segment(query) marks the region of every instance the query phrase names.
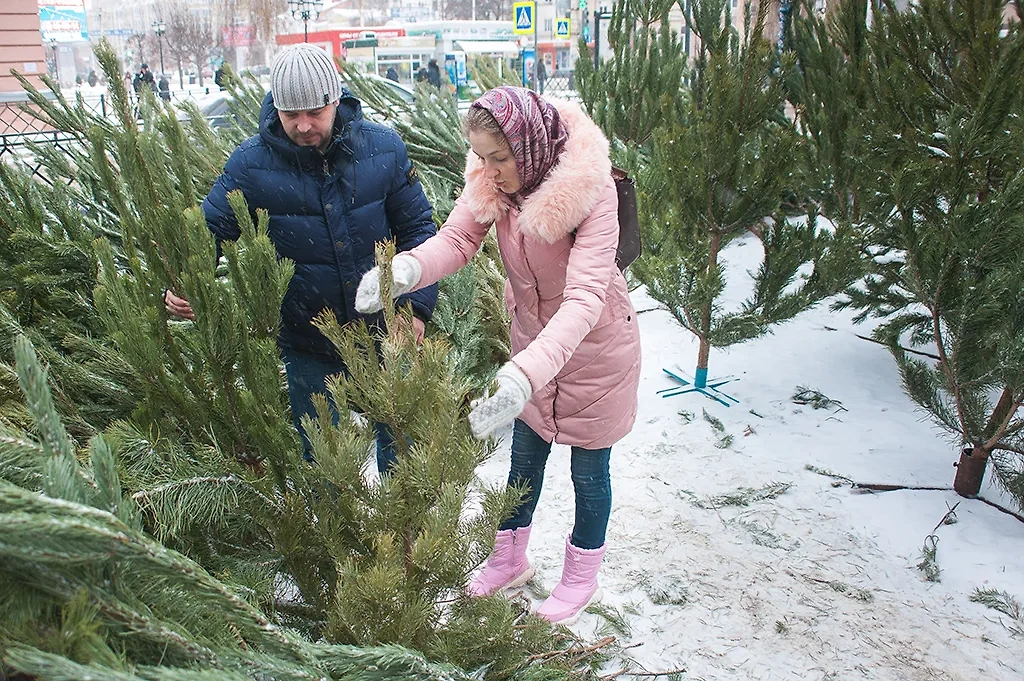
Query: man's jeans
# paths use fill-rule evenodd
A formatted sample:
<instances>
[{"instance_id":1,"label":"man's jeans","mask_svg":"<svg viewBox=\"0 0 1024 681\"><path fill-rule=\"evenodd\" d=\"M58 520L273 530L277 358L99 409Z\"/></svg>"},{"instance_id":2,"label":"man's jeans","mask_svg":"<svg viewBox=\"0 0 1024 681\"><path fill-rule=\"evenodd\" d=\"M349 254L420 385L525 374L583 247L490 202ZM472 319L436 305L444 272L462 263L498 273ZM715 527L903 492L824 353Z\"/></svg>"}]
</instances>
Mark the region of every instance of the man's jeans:
<instances>
[{"instance_id":1,"label":"man's jeans","mask_svg":"<svg viewBox=\"0 0 1024 681\"><path fill-rule=\"evenodd\" d=\"M612 498L609 468L611 447L595 450L590 450L574 446L571 450L571 475L575 490L575 522L570 543L583 549L595 549L604 545ZM500 530L517 529L531 524L543 484L544 470L552 444L544 440L524 422L517 419L514 424L509 485L519 483L528 485L529 491L522 504L509 519L500 526Z\"/></svg>"},{"instance_id":2,"label":"man's jeans","mask_svg":"<svg viewBox=\"0 0 1024 681\"><path fill-rule=\"evenodd\" d=\"M314 394L321 393L327 397L335 426L339 424L340 412L326 388L326 378L345 371L344 363L340 359L332 360L282 347L281 354L285 366L290 403L293 415L293 422L302 439L304 450L303 457L308 461L313 461L312 447L301 425L301 416L308 415L315 420L317 417L312 398ZM375 423L378 472L383 473L389 471L396 461L396 456L392 432L386 424ZM344 409L347 415L347 404Z\"/></svg>"}]
</instances>

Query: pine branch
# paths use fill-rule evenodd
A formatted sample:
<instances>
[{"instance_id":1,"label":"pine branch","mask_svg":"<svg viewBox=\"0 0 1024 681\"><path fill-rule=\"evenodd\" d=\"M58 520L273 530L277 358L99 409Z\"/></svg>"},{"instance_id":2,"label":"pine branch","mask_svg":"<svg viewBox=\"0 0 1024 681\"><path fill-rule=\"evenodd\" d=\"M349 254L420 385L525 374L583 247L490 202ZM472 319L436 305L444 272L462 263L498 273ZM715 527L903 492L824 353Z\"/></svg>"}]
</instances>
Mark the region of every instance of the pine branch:
<instances>
[{"instance_id":1,"label":"pine branch","mask_svg":"<svg viewBox=\"0 0 1024 681\"><path fill-rule=\"evenodd\" d=\"M282 632L261 613L236 595L194 562L129 528L109 513L75 503L32 494L6 483L0 483L0 518L7 529L0 541L0 553L26 561L68 566L94 563L111 559L129 561L158 578L177 583L194 594L194 598L206 598L220 603L225 609L226 619L269 650L282 652L289 650L289 644ZM40 536L48 537L46 542L38 542Z\"/></svg>"},{"instance_id":2,"label":"pine branch","mask_svg":"<svg viewBox=\"0 0 1024 681\"><path fill-rule=\"evenodd\" d=\"M1005 436L1008 428L1011 421L1024 404L1024 391L1022 391L1021 396L1012 402L992 436L986 441L984 446L987 452L998 445L999 441Z\"/></svg>"}]
</instances>

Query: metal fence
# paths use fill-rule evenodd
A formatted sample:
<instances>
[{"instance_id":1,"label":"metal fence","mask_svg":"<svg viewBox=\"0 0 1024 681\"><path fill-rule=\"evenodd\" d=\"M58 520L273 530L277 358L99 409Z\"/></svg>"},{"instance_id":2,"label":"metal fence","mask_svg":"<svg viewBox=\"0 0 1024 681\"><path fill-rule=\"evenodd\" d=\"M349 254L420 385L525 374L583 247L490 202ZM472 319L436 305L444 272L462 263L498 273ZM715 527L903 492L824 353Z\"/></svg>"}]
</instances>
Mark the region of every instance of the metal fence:
<instances>
[{"instance_id":1,"label":"metal fence","mask_svg":"<svg viewBox=\"0 0 1024 681\"><path fill-rule=\"evenodd\" d=\"M30 113L32 106L25 97L14 101L0 101L0 136L46 130L48 126ZM80 102L90 113L106 118L114 116L109 93L99 88L68 89L62 93L69 102ZM174 104L191 101L200 105L208 98L214 98L223 92L219 87L213 85L206 87L195 87L168 91L165 97L158 97Z\"/></svg>"},{"instance_id":2,"label":"metal fence","mask_svg":"<svg viewBox=\"0 0 1024 681\"><path fill-rule=\"evenodd\" d=\"M73 147L80 146L81 142L74 134L54 129L43 120L32 113L33 105L25 98L19 97L12 101L0 101L0 163L20 162L35 176L49 183L41 164L32 152L33 145L44 145L62 151L70 151ZM107 119L115 119L116 112L107 92L91 88L87 91L70 90L63 93L69 101L79 103L91 114ZM169 101L174 104L192 101L201 107L204 103L222 95L220 88L212 85L208 87L169 91Z\"/></svg>"},{"instance_id":3,"label":"metal fence","mask_svg":"<svg viewBox=\"0 0 1024 681\"><path fill-rule=\"evenodd\" d=\"M568 99L578 99L578 94L575 85L574 71L570 70L556 71L549 77L539 81L537 90L539 94Z\"/></svg>"},{"instance_id":4,"label":"metal fence","mask_svg":"<svg viewBox=\"0 0 1024 681\"><path fill-rule=\"evenodd\" d=\"M52 184L51 180L43 171L43 164L32 152L33 145L45 145L59 151L70 152L73 147L81 147L83 142L74 135L63 131L50 130L43 132L29 132L11 133L0 135L0 163L20 162L32 175L39 178L48 184Z\"/></svg>"}]
</instances>

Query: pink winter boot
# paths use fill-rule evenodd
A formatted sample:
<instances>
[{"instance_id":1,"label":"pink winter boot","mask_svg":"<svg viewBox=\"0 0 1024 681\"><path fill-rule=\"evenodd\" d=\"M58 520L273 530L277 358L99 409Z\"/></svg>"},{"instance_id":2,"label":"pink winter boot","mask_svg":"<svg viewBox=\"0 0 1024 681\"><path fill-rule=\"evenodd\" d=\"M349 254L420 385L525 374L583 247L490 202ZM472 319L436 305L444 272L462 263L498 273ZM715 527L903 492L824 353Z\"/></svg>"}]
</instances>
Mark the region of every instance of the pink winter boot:
<instances>
[{"instance_id":1,"label":"pink winter boot","mask_svg":"<svg viewBox=\"0 0 1024 681\"><path fill-rule=\"evenodd\" d=\"M534 576L535 571L525 556L532 526L525 527L511 530L501 530L497 532L494 548L483 569L469 585L468 590L472 597L488 596L502 589L516 587L526 583Z\"/></svg>"},{"instance_id":2,"label":"pink winter boot","mask_svg":"<svg viewBox=\"0 0 1024 681\"><path fill-rule=\"evenodd\" d=\"M570 625L576 622L580 615L589 604L601 599L601 591L597 582L597 575L606 551L606 545L591 550L579 548L571 544L571 536L567 537L562 577L549 596L536 612L537 616L557 624Z\"/></svg>"}]
</instances>

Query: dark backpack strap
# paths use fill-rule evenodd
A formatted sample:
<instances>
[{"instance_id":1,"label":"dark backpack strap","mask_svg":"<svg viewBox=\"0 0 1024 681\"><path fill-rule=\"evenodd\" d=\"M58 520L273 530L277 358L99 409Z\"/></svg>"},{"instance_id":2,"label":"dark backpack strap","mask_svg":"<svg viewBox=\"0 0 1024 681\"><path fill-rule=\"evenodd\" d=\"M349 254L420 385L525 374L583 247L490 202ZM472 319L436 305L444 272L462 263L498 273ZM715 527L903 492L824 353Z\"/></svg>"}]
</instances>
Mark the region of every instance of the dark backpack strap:
<instances>
[{"instance_id":1,"label":"dark backpack strap","mask_svg":"<svg viewBox=\"0 0 1024 681\"><path fill-rule=\"evenodd\" d=\"M616 254L616 263L622 272L641 255L642 251L636 193L634 182L623 169L612 167L612 176L615 183L618 197L618 203L619 241Z\"/></svg>"},{"instance_id":2,"label":"dark backpack strap","mask_svg":"<svg viewBox=\"0 0 1024 681\"><path fill-rule=\"evenodd\" d=\"M619 227L619 239L616 254L616 264L622 272L642 254L642 246L640 236L637 202L634 182L625 171L613 166L611 174L616 187L618 199L618 208L617 215ZM576 230L573 230L572 235L575 240Z\"/></svg>"}]
</instances>

